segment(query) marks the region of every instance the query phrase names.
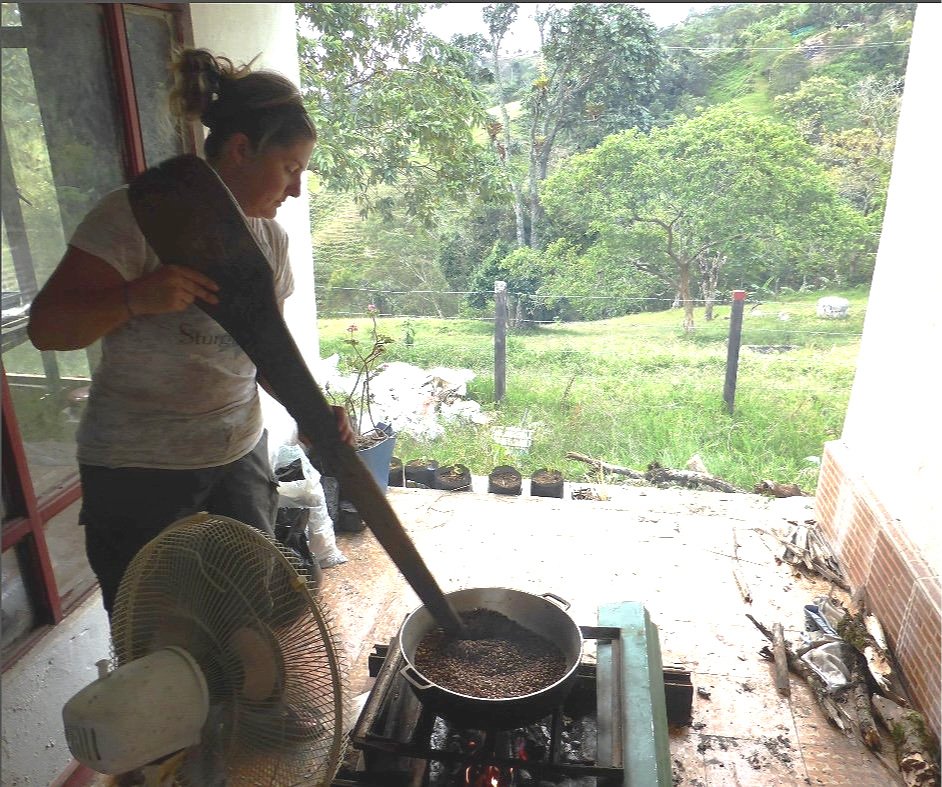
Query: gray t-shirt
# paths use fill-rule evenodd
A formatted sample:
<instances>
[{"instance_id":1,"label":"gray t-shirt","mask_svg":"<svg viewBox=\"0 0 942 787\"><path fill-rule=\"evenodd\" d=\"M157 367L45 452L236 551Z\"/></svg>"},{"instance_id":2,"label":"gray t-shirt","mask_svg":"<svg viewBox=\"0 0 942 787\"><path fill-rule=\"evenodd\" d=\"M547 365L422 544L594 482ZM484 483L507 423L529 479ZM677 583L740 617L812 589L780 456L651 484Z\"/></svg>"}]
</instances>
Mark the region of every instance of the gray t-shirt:
<instances>
[{"instance_id":1,"label":"gray t-shirt","mask_svg":"<svg viewBox=\"0 0 942 787\"><path fill-rule=\"evenodd\" d=\"M188 469L219 466L240 458L254 448L263 430L255 366L230 335L195 304L182 312L134 317L101 339L102 362L94 372L88 403L77 435L79 463L98 466ZM129 282L154 270L161 264L142 234L132 214L125 186L106 195L79 225L69 244L107 261ZM280 305L292 293L294 284L288 260L288 236L274 220L244 217L272 267L276 296Z\"/></svg>"}]
</instances>

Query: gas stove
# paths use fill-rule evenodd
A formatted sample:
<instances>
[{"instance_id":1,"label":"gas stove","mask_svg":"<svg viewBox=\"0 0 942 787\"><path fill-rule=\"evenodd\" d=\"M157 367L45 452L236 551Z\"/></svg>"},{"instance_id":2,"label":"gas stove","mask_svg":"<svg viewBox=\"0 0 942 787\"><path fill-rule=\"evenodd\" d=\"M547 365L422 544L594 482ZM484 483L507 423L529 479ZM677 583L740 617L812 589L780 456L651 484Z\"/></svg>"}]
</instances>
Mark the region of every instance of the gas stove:
<instances>
[{"instance_id":1,"label":"gas stove","mask_svg":"<svg viewBox=\"0 0 942 787\"><path fill-rule=\"evenodd\" d=\"M611 787L641 784L670 784L670 770L666 752L668 723L689 723L692 692L689 673L678 667L662 668L656 630L639 604L641 637L633 621L611 620L612 626L579 626L585 641L595 640L595 661L585 658L578 667L576 680L566 700L548 716L516 729L462 729L441 718L421 703L400 671L405 665L395 637L388 645L376 644L369 658L369 674L376 680L350 737L351 750L332 787L546 787L575 784ZM652 772L656 780L628 778L638 767ZM663 686L650 680L651 674L663 679Z\"/></svg>"}]
</instances>

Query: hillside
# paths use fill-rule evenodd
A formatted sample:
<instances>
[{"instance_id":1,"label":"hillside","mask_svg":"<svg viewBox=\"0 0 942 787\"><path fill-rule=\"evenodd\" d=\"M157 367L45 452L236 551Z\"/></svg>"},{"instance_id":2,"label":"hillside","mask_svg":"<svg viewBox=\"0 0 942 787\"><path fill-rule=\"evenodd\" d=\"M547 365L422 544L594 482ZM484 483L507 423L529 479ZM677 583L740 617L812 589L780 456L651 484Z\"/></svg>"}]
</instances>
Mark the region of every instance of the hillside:
<instances>
[{"instance_id":1,"label":"hillside","mask_svg":"<svg viewBox=\"0 0 942 787\"><path fill-rule=\"evenodd\" d=\"M775 97L792 93L811 77L828 77L848 90L866 78L889 82L903 79L916 4L891 3L847 4L840 3L766 4L743 3L716 7L660 32L669 59L661 74L660 99L650 108L655 125L667 125L679 116L690 116L698 108L731 102L752 113L776 116Z\"/></svg>"},{"instance_id":2,"label":"hillside","mask_svg":"<svg viewBox=\"0 0 942 787\"><path fill-rule=\"evenodd\" d=\"M704 205L700 220L684 224L684 231L713 233L689 241L689 249L716 247L716 255L684 269L693 299L712 301L712 294L734 287L765 294L868 285L879 241L915 4L739 4L715 7L655 33L664 51L648 61L658 86L625 113L615 92L579 110L566 82L551 83L553 59L530 56L502 61L501 79L509 118L510 142L493 149L484 128L471 128L476 154L460 158L464 138L448 103L430 86L418 93L409 81L409 102L394 92L362 114L364 147L350 160L372 175L361 182L360 199L315 189L311 206L318 305L322 314L360 314L366 302L379 306L383 314L488 318L494 280L507 281L519 318L541 321L590 319L670 304L681 290L674 258L662 250L653 218L643 228L602 219L619 214L617 201L603 211L591 201L627 194L606 194L604 184L631 182L633 155L670 164L656 169L665 180L658 192L634 185L630 193L647 202L675 187L691 209ZM765 200L713 201L714 170L699 172L684 145L703 142L702 129L709 129L708 151L727 151L721 170L728 183L735 171L746 188L761 158ZM591 70L615 50L620 27L612 27L594 48L581 45L559 51L597 54L569 64L594 74L584 85L610 85ZM602 165L581 188L576 182L602 141L634 128L642 134ZM774 197L799 186L804 197L782 213L782 225L770 228ZM397 134L375 141L376 128L409 130L416 155L408 159ZM483 80L478 87L491 117L503 119L496 102L497 84ZM568 100L575 102L549 136L537 131ZM478 80L488 65L481 49L469 46ZM464 189L445 189L431 175L444 172ZM534 102L534 96L555 84L555 104ZM765 223L731 231L764 210ZM549 139L552 153L541 163L538 156ZM434 149L437 168L425 166ZM611 108L606 124L593 124ZM647 205L656 217L664 206ZM343 171L332 186L347 182ZM784 173L772 188L773 172ZM673 145L657 154L654 145Z\"/></svg>"}]
</instances>

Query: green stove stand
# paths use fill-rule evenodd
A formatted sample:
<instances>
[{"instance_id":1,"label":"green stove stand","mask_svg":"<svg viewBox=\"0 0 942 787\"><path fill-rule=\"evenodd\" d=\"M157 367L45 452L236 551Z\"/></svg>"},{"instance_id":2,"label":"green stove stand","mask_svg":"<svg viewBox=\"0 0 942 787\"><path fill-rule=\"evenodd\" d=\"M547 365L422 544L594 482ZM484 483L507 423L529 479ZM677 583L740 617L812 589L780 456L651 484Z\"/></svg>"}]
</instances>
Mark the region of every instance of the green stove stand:
<instances>
[{"instance_id":1,"label":"green stove stand","mask_svg":"<svg viewBox=\"0 0 942 787\"><path fill-rule=\"evenodd\" d=\"M621 752L612 752L616 761L622 760L625 774L624 787L672 787L672 777L663 667L657 629L641 602L621 602L599 606L599 626L617 628L621 631L619 639L598 642L598 665L614 671L612 675L600 676L600 685L607 684L621 694ZM601 695L598 702L607 701ZM613 692L607 692L609 699Z\"/></svg>"}]
</instances>

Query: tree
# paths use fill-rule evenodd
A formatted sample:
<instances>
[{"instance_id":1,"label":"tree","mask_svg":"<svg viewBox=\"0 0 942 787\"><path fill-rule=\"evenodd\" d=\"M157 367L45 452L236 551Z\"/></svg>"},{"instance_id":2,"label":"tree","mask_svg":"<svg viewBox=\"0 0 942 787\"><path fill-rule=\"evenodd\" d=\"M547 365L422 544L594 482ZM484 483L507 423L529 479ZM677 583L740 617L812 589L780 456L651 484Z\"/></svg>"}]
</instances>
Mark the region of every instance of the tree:
<instances>
[{"instance_id":1,"label":"tree","mask_svg":"<svg viewBox=\"0 0 942 787\"><path fill-rule=\"evenodd\" d=\"M771 65L769 76L769 93L774 96L784 94L795 90L804 79L808 76L809 70L808 60L802 52L795 50L782 53Z\"/></svg>"},{"instance_id":2,"label":"tree","mask_svg":"<svg viewBox=\"0 0 942 787\"><path fill-rule=\"evenodd\" d=\"M553 153L563 140L577 149L590 148L611 132L632 127L648 128L649 119L644 107L654 93L662 56L656 29L644 12L633 6L620 3L577 3L567 10L552 9L537 20L545 34L543 53L546 71L534 83L526 103L530 119L529 139L530 247L541 247L541 206L538 186L546 178Z\"/></svg>"},{"instance_id":3,"label":"tree","mask_svg":"<svg viewBox=\"0 0 942 787\"><path fill-rule=\"evenodd\" d=\"M472 64L469 54L426 33L419 24L424 4L306 3L298 5L301 82L305 103L317 127L318 137L311 164L328 189L354 194L363 214L376 210L388 216L398 198L408 212L430 224L443 201L464 199L467 194L495 189L494 169L485 149L474 142L472 131L486 122L485 98L468 77ZM392 187L381 195L376 192L380 186Z\"/></svg>"},{"instance_id":4,"label":"tree","mask_svg":"<svg viewBox=\"0 0 942 787\"><path fill-rule=\"evenodd\" d=\"M511 193L515 218L517 237L517 245L521 247L525 245L525 224L522 192L511 168L509 159L512 151L511 126L506 104L506 94L501 70L500 55L500 47L508 29L518 17L518 3L497 3L485 6L482 10L483 19L488 26L490 48L498 94L498 102L502 123L490 120L487 127L488 133L506 184Z\"/></svg>"},{"instance_id":5,"label":"tree","mask_svg":"<svg viewBox=\"0 0 942 787\"><path fill-rule=\"evenodd\" d=\"M786 275L793 281L840 269L861 252L867 236L860 216L835 193L809 146L789 127L722 107L669 127L653 130L648 136L634 129L608 138L596 149L569 159L545 184L544 200L548 213L570 228L577 228L588 241L582 255L600 248L608 250L612 264L611 281L617 281L625 265L666 284L681 295L685 330L694 329L693 292L697 276L708 273L712 261L729 259L723 269L738 282L761 282L761 277Z\"/></svg>"},{"instance_id":6,"label":"tree","mask_svg":"<svg viewBox=\"0 0 942 787\"><path fill-rule=\"evenodd\" d=\"M812 143L819 143L824 133L840 131L853 126L853 103L848 89L838 81L828 76L813 76L805 81L793 92L777 96L774 103L777 111L797 125L806 140Z\"/></svg>"}]
</instances>

